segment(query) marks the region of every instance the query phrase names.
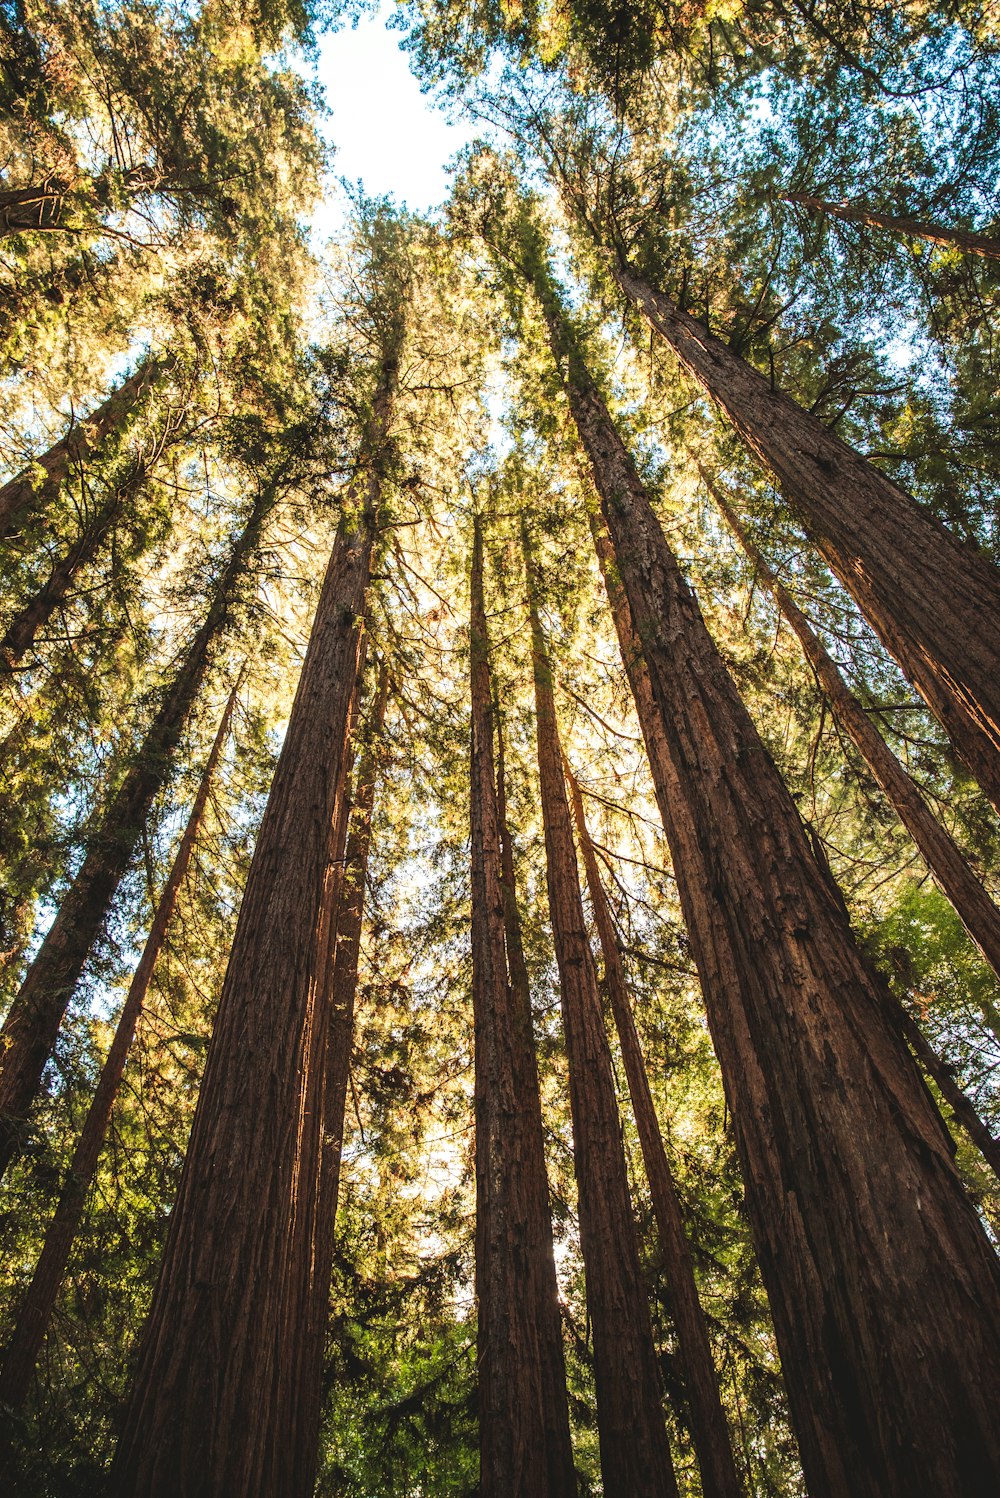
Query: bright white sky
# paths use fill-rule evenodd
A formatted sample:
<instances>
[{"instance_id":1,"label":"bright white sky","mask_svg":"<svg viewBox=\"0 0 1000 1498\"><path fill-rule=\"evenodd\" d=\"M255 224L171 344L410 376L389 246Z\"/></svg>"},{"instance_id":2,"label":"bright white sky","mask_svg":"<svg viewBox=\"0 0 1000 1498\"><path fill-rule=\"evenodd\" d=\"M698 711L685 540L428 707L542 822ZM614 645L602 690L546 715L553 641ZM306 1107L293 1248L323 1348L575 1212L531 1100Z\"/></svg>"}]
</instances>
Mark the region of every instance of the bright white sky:
<instances>
[{"instance_id":1,"label":"bright white sky","mask_svg":"<svg viewBox=\"0 0 1000 1498\"><path fill-rule=\"evenodd\" d=\"M333 172L353 183L360 179L370 195L392 194L397 201L420 213L440 205L448 193L445 163L476 134L469 125L453 126L421 91L399 46L401 33L385 29L390 10L386 6L376 15L363 18L355 29L346 28L322 38L317 73L333 115L325 130L337 149ZM313 224L322 239L339 224L343 207L332 200L322 207Z\"/></svg>"}]
</instances>

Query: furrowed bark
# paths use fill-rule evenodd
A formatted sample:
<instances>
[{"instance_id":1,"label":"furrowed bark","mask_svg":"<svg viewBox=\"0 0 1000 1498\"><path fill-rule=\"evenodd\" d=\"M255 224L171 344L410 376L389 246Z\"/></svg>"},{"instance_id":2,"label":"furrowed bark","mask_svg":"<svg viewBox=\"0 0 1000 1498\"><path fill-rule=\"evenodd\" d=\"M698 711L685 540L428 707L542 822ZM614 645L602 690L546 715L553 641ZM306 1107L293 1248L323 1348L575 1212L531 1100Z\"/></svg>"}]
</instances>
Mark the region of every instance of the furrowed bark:
<instances>
[{"instance_id":1,"label":"furrowed bark","mask_svg":"<svg viewBox=\"0 0 1000 1498\"><path fill-rule=\"evenodd\" d=\"M937 245L957 248L966 253L979 255L992 259L1000 259L1000 240L993 236L957 227L942 225L932 222L878 212L855 202L827 200L801 192L780 195L786 201L846 222L857 223L865 227L884 229L905 237L921 239Z\"/></svg>"},{"instance_id":2,"label":"furrowed bark","mask_svg":"<svg viewBox=\"0 0 1000 1498\"><path fill-rule=\"evenodd\" d=\"M586 821L581 789L567 764L566 771L589 893L604 963L604 980L619 1041L657 1226L672 1311L678 1337L678 1358L688 1397L692 1438L701 1474L704 1498L743 1498L744 1488L737 1472L706 1322L698 1295L692 1258L684 1229L682 1209L664 1147L629 995L627 980L613 920Z\"/></svg>"},{"instance_id":3,"label":"furrowed bark","mask_svg":"<svg viewBox=\"0 0 1000 1498\"><path fill-rule=\"evenodd\" d=\"M596 969L586 929L555 708L551 667L537 609L535 576L526 526L523 530L535 691L537 747L550 913L558 969L569 1076L581 1242L589 1317L592 1325L601 1467L605 1492L640 1498L672 1497L677 1491L667 1436L647 1296L640 1265L609 1044L602 1016Z\"/></svg>"},{"instance_id":4,"label":"furrowed bark","mask_svg":"<svg viewBox=\"0 0 1000 1498\"><path fill-rule=\"evenodd\" d=\"M1000 810L1000 571L982 555L958 539L862 457L747 362L622 263L611 268L620 287L729 419L749 448L774 475L812 541L881 640L949 734L954 747L993 804Z\"/></svg>"},{"instance_id":5,"label":"furrowed bark","mask_svg":"<svg viewBox=\"0 0 1000 1498\"><path fill-rule=\"evenodd\" d=\"M807 1485L814 1498L983 1498L1000 1484L1000 1434L994 1412L1000 1385L1000 1265L957 1175L945 1130L919 1073L881 1002L881 986L852 939L845 912L812 854L804 828L713 643L637 473L585 363L544 261L529 239L523 264L543 308L552 348L594 477L636 634L642 645L657 721L673 770L664 780L651 756L657 794L736 1135L756 1248L771 1308Z\"/></svg>"},{"instance_id":6,"label":"furrowed bark","mask_svg":"<svg viewBox=\"0 0 1000 1498\"><path fill-rule=\"evenodd\" d=\"M53 1050L66 1009L120 883L129 866L149 808L168 779L183 727L196 699L218 643L228 625L235 599L274 502L270 492L260 496L219 578L207 615L196 633L119 788L110 801L89 843L85 859L62 899L58 913L32 963L0 1033L0 1175L21 1147L25 1122Z\"/></svg>"},{"instance_id":7,"label":"furrowed bark","mask_svg":"<svg viewBox=\"0 0 1000 1498\"><path fill-rule=\"evenodd\" d=\"M341 881L352 716L364 646L364 617L381 501L381 475L398 369L398 347L386 351L361 468L328 566L291 715L247 881L175 1208L109 1486L117 1498L308 1498L313 1488L328 1288L321 1281L323 1115L335 922Z\"/></svg>"},{"instance_id":8,"label":"furrowed bark","mask_svg":"<svg viewBox=\"0 0 1000 1498\"><path fill-rule=\"evenodd\" d=\"M513 891L504 891L494 754L494 727L487 625L484 600L481 521L474 519L470 630L471 719L470 782L477 1212L476 1221L477 1358L479 1367L480 1489L485 1498L529 1498L533 1494L574 1498L577 1488L571 1449L561 1327L553 1251L539 1090L529 997L508 982L505 906Z\"/></svg>"},{"instance_id":9,"label":"furrowed bark","mask_svg":"<svg viewBox=\"0 0 1000 1498\"><path fill-rule=\"evenodd\" d=\"M42 514L54 501L60 488L75 467L82 463L124 424L144 392L153 386L167 366L162 360L147 359L88 417L74 424L68 433L34 461L30 467L0 487L0 540L10 534L27 514Z\"/></svg>"},{"instance_id":10,"label":"furrowed bark","mask_svg":"<svg viewBox=\"0 0 1000 1498\"><path fill-rule=\"evenodd\" d=\"M237 698L238 685L230 694L166 882L161 893L150 930L130 987L91 1103L34 1274L24 1298L0 1368L0 1403L18 1411L26 1402L36 1361L49 1325L100 1156L136 1029L144 1006L149 984L195 849L213 779L228 733Z\"/></svg>"},{"instance_id":11,"label":"furrowed bark","mask_svg":"<svg viewBox=\"0 0 1000 1498\"><path fill-rule=\"evenodd\" d=\"M755 571L770 592L797 637L821 687L834 712L903 823L937 881L992 968L1000 977L1000 913L946 829L938 822L919 791L850 690L839 669L787 589L769 567L753 544L725 496L700 468L702 480L747 555ZM1000 1016L988 1002L983 1008L984 1019L1000 1040Z\"/></svg>"}]
</instances>

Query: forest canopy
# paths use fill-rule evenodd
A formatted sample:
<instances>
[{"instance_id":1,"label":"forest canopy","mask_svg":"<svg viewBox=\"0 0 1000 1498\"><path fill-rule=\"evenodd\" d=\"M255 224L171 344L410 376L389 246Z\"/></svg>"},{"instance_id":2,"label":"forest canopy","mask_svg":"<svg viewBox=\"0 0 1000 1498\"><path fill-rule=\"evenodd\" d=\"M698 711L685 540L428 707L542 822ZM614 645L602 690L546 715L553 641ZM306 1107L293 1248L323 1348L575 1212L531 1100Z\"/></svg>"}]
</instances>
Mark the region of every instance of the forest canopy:
<instances>
[{"instance_id":1,"label":"forest canopy","mask_svg":"<svg viewBox=\"0 0 1000 1498\"><path fill-rule=\"evenodd\" d=\"M290 0L0 0L0 1463L17 1498L993 1498L1000 1482L1000 39L992 5L854 0L399 0L389 20L428 99L470 131L435 212L342 183L316 58L324 38L379 7Z\"/></svg>"}]
</instances>

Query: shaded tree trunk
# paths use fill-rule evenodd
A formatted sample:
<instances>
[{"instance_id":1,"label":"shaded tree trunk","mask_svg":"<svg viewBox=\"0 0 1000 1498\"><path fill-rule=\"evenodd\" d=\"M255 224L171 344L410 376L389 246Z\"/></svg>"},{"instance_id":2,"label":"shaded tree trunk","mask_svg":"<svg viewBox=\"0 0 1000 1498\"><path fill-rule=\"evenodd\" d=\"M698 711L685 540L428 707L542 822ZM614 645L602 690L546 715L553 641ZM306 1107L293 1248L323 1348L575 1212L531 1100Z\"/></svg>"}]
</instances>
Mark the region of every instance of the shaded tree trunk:
<instances>
[{"instance_id":1,"label":"shaded tree trunk","mask_svg":"<svg viewBox=\"0 0 1000 1498\"><path fill-rule=\"evenodd\" d=\"M267 491L257 501L217 583L207 615L194 636L134 759L89 841L84 861L63 897L56 916L29 969L1 1031L3 1050L0 1065L0 1174L20 1149L26 1120L73 992L119 885L128 868L150 806L171 775L173 755L218 643L230 620L232 609L274 499Z\"/></svg>"},{"instance_id":2,"label":"shaded tree trunk","mask_svg":"<svg viewBox=\"0 0 1000 1498\"><path fill-rule=\"evenodd\" d=\"M17 188L0 189L0 239L27 232L99 233L102 227L98 217L81 223L73 221L74 211L82 209L96 216L109 207L114 177L109 174L97 178L90 192L77 190L66 180L53 177L41 183ZM158 175L147 163L116 174L120 186L130 195L156 185Z\"/></svg>"},{"instance_id":3,"label":"shaded tree trunk","mask_svg":"<svg viewBox=\"0 0 1000 1498\"><path fill-rule=\"evenodd\" d=\"M667 1436L648 1303L640 1265L609 1044L603 1021L596 969L586 929L555 708L551 668L537 610L535 576L526 526L523 530L534 673L538 759L550 913L558 969L569 1076L581 1247L585 1272L588 1311L592 1327L602 1477L606 1493L663 1498L677 1492Z\"/></svg>"},{"instance_id":4,"label":"shaded tree trunk","mask_svg":"<svg viewBox=\"0 0 1000 1498\"><path fill-rule=\"evenodd\" d=\"M744 1489L737 1471L704 1314L699 1300L692 1258L684 1229L682 1209L665 1151L630 1001L625 970L596 855L587 826L580 786L566 765L566 771L594 917L603 955L605 984L619 1040L657 1226L672 1311L678 1337L678 1357L688 1397L692 1438L701 1474L704 1498L743 1498Z\"/></svg>"},{"instance_id":5,"label":"shaded tree trunk","mask_svg":"<svg viewBox=\"0 0 1000 1498\"><path fill-rule=\"evenodd\" d=\"M822 689L835 714L903 823L935 878L995 972L1000 976L1000 913L950 835L937 820L914 783L851 692L837 666L789 592L764 561L726 499L698 465L704 484L744 549L754 569L770 592L798 639ZM1000 1017L992 1005L984 1004L984 1018L1000 1040Z\"/></svg>"},{"instance_id":6,"label":"shaded tree trunk","mask_svg":"<svg viewBox=\"0 0 1000 1498\"><path fill-rule=\"evenodd\" d=\"M34 643L37 635L64 601L77 574L94 559L120 516L127 499L140 490L146 479L148 466L144 459L138 459L126 479L110 488L78 536L55 563L46 581L12 618L0 640L0 680L11 675Z\"/></svg>"},{"instance_id":7,"label":"shaded tree trunk","mask_svg":"<svg viewBox=\"0 0 1000 1498\"><path fill-rule=\"evenodd\" d=\"M101 1153L136 1029L144 1006L149 984L194 852L213 779L228 733L237 698L238 685L230 694L167 879L162 890L148 936L130 987L89 1109L34 1274L20 1308L14 1330L6 1348L0 1373L0 1403L19 1410L27 1399L35 1364L47 1331Z\"/></svg>"},{"instance_id":8,"label":"shaded tree trunk","mask_svg":"<svg viewBox=\"0 0 1000 1498\"><path fill-rule=\"evenodd\" d=\"M41 455L23 472L0 487L0 538L10 535L27 513L34 515L44 512L55 499L60 488L74 468L84 461L123 426L141 397L156 381L167 367L163 360L147 359L89 416L74 424L67 434Z\"/></svg>"},{"instance_id":9,"label":"shaded tree trunk","mask_svg":"<svg viewBox=\"0 0 1000 1498\"><path fill-rule=\"evenodd\" d=\"M1000 259L1000 240L993 236L965 229L875 211L859 203L826 200L803 192L781 194L784 200L823 214L870 228L884 229L905 237L921 239L937 245L955 247L967 253L980 255L995 260Z\"/></svg>"},{"instance_id":10,"label":"shaded tree trunk","mask_svg":"<svg viewBox=\"0 0 1000 1498\"><path fill-rule=\"evenodd\" d=\"M982 555L952 535L909 496L747 362L622 263L611 268L623 292L670 345L682 363L722 409L745 442L778 481L809 536L886 647L947 731L955 748L994 805L1000 810L1000 571Z\"/></svg>"},{"instance_id":11,"label":"shaded tree trunk","mask_svg":"<svg viewBox=\"0 0 1000 1498\"><path fill-rule=\"evenodd\" d=\"M111 1478L111 1490L121 1498L305 1498L313 1488L328 1286L321 1285L323 1113L335 923L342 871L351 721L364 645L365 604L381 502L381 471L397 378L398 347L386 350L360 472L328 566L300 679L247 881L175 1207Z\"/></svg>"},{"instance_id":12,"label":"shaded tree trunk","mask_svg":"<svg viewBox=\"0 0 1000 1498\"><path fill-rule=\"evenodd\" d=\"M517 995L508 979L504 890L494 753L494 726L487 626L484 601L481 521L474 518L470 631L471 717L470 783L473 991L475 1045L477 1346L481 1470L480 1489L485 1498L575 1497L577 1489L571 1449L560 1314L553 1251L538 1079L530 1006L522 989Z\"/></svg>"},{"instance_id":13,"label":"shaded tree trunk","mask_svg":"<svg viewBox=\"0 0 1000 1498\"><path fill-rule=\"evenodd\" d=\"M544 260L529 241L524 262L542 305L555 358L595 480L635 632L641 642L657 721L673 770L665 780L651 755L657 795L735 1129L756 1248L770 1303L807 1485L815 1498L984 1498L1000 1484L1000 1433L994 1411L1000 1384L1000 1265L957 1175L943 1123L900 1036L885 1014L879 983L854 943L842 905L816 862L797 812L719 656L626 448L588 371Z\"/></svg>"}]
</instances>

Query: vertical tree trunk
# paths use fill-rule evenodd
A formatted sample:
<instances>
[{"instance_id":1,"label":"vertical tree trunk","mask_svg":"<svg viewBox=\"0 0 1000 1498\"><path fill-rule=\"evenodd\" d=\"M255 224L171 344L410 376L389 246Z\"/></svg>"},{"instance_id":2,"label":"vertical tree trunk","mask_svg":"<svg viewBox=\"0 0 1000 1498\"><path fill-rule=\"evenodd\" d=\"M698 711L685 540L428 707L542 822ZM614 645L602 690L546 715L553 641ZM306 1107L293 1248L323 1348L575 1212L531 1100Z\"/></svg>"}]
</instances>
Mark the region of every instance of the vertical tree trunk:
<instances>
[{"instance_id":1,"label":"vertical tree trunk","mask_svg":"<svg viewBox=\"0 0 1000 1498\"><path fill-rule=\"evenodd\" d=\"M308 1498L313 1486L328 1286L321 1285L323 1115L335 920L343 867L343 835L352 712L364 647L365 604L381 502L381 474L398 372L398 343L385 346L369 436L326 574L301 675L244 894L177 1199L111 1479L116 1498Z\"/></svg>"},{"instance_id":2,"label":"vertical tree trunk","mask_svg":"<svg viewBox=\"0 0 1000 1498\"><path fill-rule=\"evenodd\" d=\"M699 466L703 482L745 551L753 567L774 598L780 610L795 633L823 691L837 717L910 834L932 873L995 972L1000 976L1000 913L946 829L938 822L915 785L849 689L838 668L787 589L773 573L752 542L723 494ZM1000 1040L1000 1019L994 1006L984 1005L985 1020Z\"/></svg>"},{"instance_id":3,"label":"vertical tree trunk","mask_svg":"<svg viewBox=\"0 0 1000 1498\"><path fill-rule=\"evenodd\" d=\"M698 1295L692 1258L685 1234L682 1209L664 1147L630 1001L625 971L593 844L588 831L579 784L566 765L566 769L590 898L603 956L605 983L619 1040L655 1215L678 1340L678 1356L689 1400L691 1432L701 1474L704 1498L743 1498L743 1486L738 1476L705 1319Z\"/></svg>"},{"instance_id":4,"label":"vertical tree trunk","mask_svg":"<svg viewBox=\"0 0 1000 1498\"><path fill-rule=\"evenodd\" d=\"M530 1007L508 981L498 805L494 768L493 711L484 595L481 521L474 518L470 631L471 710L470 795L472 875L472 927L477 1201L476 1246L481 1491L485 1498L574 1498L577 1489L570 1440L562 1338L552 1240L539 1092Z\"/></svg>"},{"instance_id":5,"label":"vertical tree trunk","mask_svg":"<svg viewBox=\"0 0 1000 1498\"><path fill-rule=\"evenodd\" d=\"M879 212L849 201L832 201L801 192L781 194L784 200L847 222L857 223L866 227L885 229L905 237L922 239L934 244L955 247L967 253L980 255L992 259L1000 259L1000 240L993 236L961 228Z\"/></svg>"},{"instance_id":6,"label":"vertical tree trunk","mask_svg":"<svg viewBox=\"0 0 1000 1498\"><path fill-rule=\"evenodd\" d=\"M602 1476L606 1493L663 1498L677 1493L666 1429L646 1291L643 1281L629 1190L610 1050L602 1016L596 969L586 929L555 708L552 674L537 609L535 576L526 525L523 530L535 689L537 744L550 911L558 969L569 1075L581 1244L593 1341Z\"/></svg>"},{"instance_id":7,"label":"vertical tree trunk","mask_svg":"<svg viewBox=\"0 0 1000 1498\"><path fill-rule=\"evenodd\" d=\"M33 1277L25 1295L0 1368L0 1403L19 1410L25 1403L38 1354L48 1328L103 1145L155 964L158 959L198 838L212 782L229 729L239 690L236 685L230 694L166 882L161 893L150 930L130 987L89 1109Z\"/></svg>"},{"instance_id":8,"label":"vertical tree trunk","mask_svg":"<svg viewBox=\"0 0 1000 1498\"><path fill-rule=\"evenodd\" d=\"M984 1498L1000 1484L1000 1433L994 1411L1000 1384L1000 1266L957 1176L940 1117L898 1033L885 1016L879 986L852 939L844 910L815 860L796 810L726 670L636 472L587 368L544 261L529 245L524 264L539 296L574 418L590 462L636 634L641 642L655 710L674 773L662 781L652 758L656 789L737 1138L757 1252L769 1298L807 1484L813 1498Z\"/></svg>"},{"instance_id":9,"label":"vertical tree trunk","mask_svg":"<svg viewBox=\"0 0 1000 1498\"><path fill-rule=\"evenodd\" d=\"M332 1243L338 1202L344 1123L354 1029L354 1020L373 808L389 685L389 670L384 662L380 665L370 718L364 731L365 741L349 805L344 870L340 889L333 960L324 1114L324 1137L323 1186L325 1203L321 1216L325 1238Z\"/></svg>"},{"instance_id":10,"label":"vertical tree trunk","mask_svg":"<svg viewBox=\"0 0 1000 1498\"><path fill-rule=\"evenodd\" d=\"M232 607L274 500L267 491L258 500L220 576L207 615L192 640L133 761L89 841L85 859L61 901L59 911L35 957L0 1032L3 1048L0 1063L0 1175L19 1151L25 1123L75 987L119 885L128 868L149 807L171 774L172 760L185 722L209 667L216 644L229 623Z\"/></svg>"},{"instance_id":11,"label":"vertical tree trunk","mask_svg":"<svg viewBox=\"0 0 1000 1498\"><path fill-rule=\"evenodd\" d=\"M746 443L778 481L810 537L886 647L941 722L964 762L1000 811L1000 573L990 561L952 535L909 496L748 363L622 263L613 270L622 290L675 351L681 362L723 410Z\"/></svg>"},{"instance_id":12,"label":"vertical tree trunk","mask_svg":"<svg viewBox=\"0 0 1000 1498\"><path fill-rule=\"evenodd\" d=\"M163 360L147 359L88 417L74 423L67 434L41 455L23 472L0 487L0 539L11 533L26 514L40 514L50 506L72 470L122 427L145 391L154 385L167 366Z\"/></svg>"},{"instance_id":13,"label":"vertical tree trunk","mask_svg":"<svg viewBox=\"0 0 1000 1498\"><path fill-rule=\"evenodd\" d=\"M34 642L37 635L64 601L76 575L95 557L120 515L127 498L141 489L148 472L146 461L138 459L123 482L112 486L78 536L55 563L47 579L31 598L13 617L0 640L0 681L11 675Z\"/></svg>"}]
</instances>

